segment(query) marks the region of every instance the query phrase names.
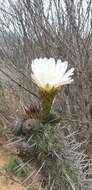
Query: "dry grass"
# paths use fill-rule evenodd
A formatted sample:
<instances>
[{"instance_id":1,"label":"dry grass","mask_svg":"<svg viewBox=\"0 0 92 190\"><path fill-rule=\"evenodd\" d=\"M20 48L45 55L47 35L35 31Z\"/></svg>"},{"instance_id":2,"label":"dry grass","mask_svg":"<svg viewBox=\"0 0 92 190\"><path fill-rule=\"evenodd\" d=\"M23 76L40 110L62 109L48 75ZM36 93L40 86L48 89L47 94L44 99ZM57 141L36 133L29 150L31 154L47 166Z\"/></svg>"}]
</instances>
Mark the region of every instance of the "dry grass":
<instances>
[{"instance_id":1,"label":"dry grass","mask_svg":"<svg viewBox=\"0 0 92 190\"><path fill-rule=\"evenodd\" d=\"M37 190L39 189L41 185L40 178L41 178L40 175L38 175L34 177L34 174L31 178L31 186L30 183L30 178L24 182L22 186L21 180L23 179L18 180L15 176L7 176L3 170L3 168L7 162L8 158L9 160L11 149L11 147L6 146L6 142L7 142L5 138L4 137L0 137L0 190L23 190L27 189L23 186L26 185L28 187L32 186L31 187L32 190ZM37 168L36 171L34 168L36 174L36 172Z\"/></svg>"}]
</instances>

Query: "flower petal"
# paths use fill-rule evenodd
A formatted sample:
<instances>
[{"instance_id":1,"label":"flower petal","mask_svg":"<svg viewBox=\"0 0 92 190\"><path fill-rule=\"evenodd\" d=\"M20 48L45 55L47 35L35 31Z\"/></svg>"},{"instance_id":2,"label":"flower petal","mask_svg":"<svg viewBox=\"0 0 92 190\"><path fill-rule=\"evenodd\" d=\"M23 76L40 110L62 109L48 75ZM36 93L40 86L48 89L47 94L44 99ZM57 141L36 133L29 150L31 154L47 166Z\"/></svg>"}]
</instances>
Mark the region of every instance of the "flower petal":
<instances>
[{"instance_id":1,"label":"flower petal","mask_svg":"<svg viewBox=\"0 0 92 190\"><path fill-rule=\"evenodd\" d=\"M66 80L67 79L71 76L72 76L75 69L73 68L72 68L66 72L62 79L62 80Z\"/></svg>"},{"instance_id":2,"label":"flower petal","mask_svg":"<svg viewBox=\"0 0 92 190\"><path fill-rule=\"evenodd\" d=\"M62 86L68 84L72 83L74 80L72 79L64 81L63 81L57 84L56 83L56 87Z\"/></svg>"},{"instance_id":3,"label":"flower petal","mask_svg":"<svg viewBox=\"0 0 92 190\"><path fill-rule=\"evenodd\" d=\"M73 68L66 72L68 66L68 62L62 62L60 59L56 61L58 62L56 63L54 58L48 58L50 59L44 58L38 58L40 59L36 59L32 61L32 66L31 64L32 69L32 73L31 76L33 80L39 87L40 88L41 88L47 91L51 91L52 88L56 88L62 85L69 84L74 81L73 80L71 77L73 75L74 69L75 68Z\"/></svg>"},{"instance_id":4,"label":"flower petal","mask_svg":"<svg viewBox=\"0 0 92 190\"><path fill-rule=\"evenodd\" d=\"M58 60L56 66L56 70L57 74L58 74L62 76L63 76L68 66L68 62L67 61L63 62L60 60Z\"/></svg>"}]
</instances>

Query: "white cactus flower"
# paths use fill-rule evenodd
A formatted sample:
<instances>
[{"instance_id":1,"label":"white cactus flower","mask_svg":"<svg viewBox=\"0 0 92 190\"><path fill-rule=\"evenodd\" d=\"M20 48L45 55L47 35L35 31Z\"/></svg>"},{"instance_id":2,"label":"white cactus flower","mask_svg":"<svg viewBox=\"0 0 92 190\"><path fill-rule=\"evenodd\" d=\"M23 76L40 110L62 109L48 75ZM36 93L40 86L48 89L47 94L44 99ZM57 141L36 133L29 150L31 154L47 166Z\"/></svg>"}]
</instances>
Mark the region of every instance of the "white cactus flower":
<instances>
[{"instance_id":1,"label":"white cactus flower","mask_svg":"<svg viewBox=\"0 0 92 190\"><path fill-rule=\"evenodd\" d=\"M40 58L38 59L34 59L32 62L32 72L31 76L33 80L37 85L40 89L45 90L47 92L51 92L49 91L55 90L60 86L62 86L66 84L69 84L74 81L73 80L71 77L72 76L74 72L74 68L69 69L71 70L66 71L68 66L68 62L67 61L63 62L60 59L56 62L54 58L48 58L50 59L44 58Z\"/></svg>"}]
</instances>

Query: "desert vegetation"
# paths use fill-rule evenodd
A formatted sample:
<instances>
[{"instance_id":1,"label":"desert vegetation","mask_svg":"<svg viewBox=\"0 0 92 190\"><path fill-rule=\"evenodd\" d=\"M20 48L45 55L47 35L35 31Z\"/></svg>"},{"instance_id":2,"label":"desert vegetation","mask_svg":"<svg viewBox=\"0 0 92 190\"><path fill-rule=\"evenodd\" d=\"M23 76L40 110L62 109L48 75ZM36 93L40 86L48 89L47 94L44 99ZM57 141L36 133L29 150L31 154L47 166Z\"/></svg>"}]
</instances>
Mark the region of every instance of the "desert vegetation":
<instances>
[{"instance_id":1,"label":"desert vegetation","mask_svg":"<svg viewBox=\"0 0 92 190\"><path fill-rule=\"evenodd\" d=\"M7 148L9 160L5 159L3 170L0 165L0 170L3 175L19 183L17 189L20 188L20 184L27 189L38 190L91 190L92 188L92 124L92 1L78 0L26 0L9 0L0 2L0 127L1 151L3 156L2 146ZM42 100L39 95L37 87L33 82L31 77L32 69L31 67L33 59L44 58L53 58L57 61L59 59L63 61L67 61L69 65L68 69L75 68L74 74L73 76L74 82L66 86L61 86L57 93L55 95L51 110L57 115L50 115L49 119L44 121L39 119L39 112ZM0 189L3 190L3 185Z\"/></svg>"}]
</instances>

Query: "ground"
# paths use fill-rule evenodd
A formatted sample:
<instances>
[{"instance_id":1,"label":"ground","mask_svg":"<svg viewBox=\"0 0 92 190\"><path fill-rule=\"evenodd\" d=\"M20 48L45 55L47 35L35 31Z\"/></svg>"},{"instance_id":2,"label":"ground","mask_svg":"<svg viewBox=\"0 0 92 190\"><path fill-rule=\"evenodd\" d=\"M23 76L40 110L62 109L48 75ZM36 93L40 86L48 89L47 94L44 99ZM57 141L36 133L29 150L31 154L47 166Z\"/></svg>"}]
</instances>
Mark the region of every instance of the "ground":
<instances>
[{"instance_id":1,"label":"ground","mask_svg":"<svg viewBox=\"0 0 92 190\"><path fill-rule=\"evenodd\" d=\"M0 137L0 190L26 190L26 188L22 186L16 177L7 177L4 172L3 167L7 161L9 157L9 152L10 152L9 148L5 145L6 143L6 141L4 137ZM31 188L33 190L38 190L40 186L40 181L38 177L38 176L34 179L32 179L32 183Z\"/></svg>"},{"instance_id":2,"label":"ground","mask_svg":"<svg viewBox=\"0 0 92 190\"><path fill-rule=\"evenodd\" d=\"M19 184L11 179L10 179L3 174L3 170L2 169L7 160L9 156L8 150L7 147L3 146L3 144L5 141L5 139L0 137L0 171L1 169L0 176L0 190L24 190L24 187L23 187Z\"/></svg>"}]
</instances>

